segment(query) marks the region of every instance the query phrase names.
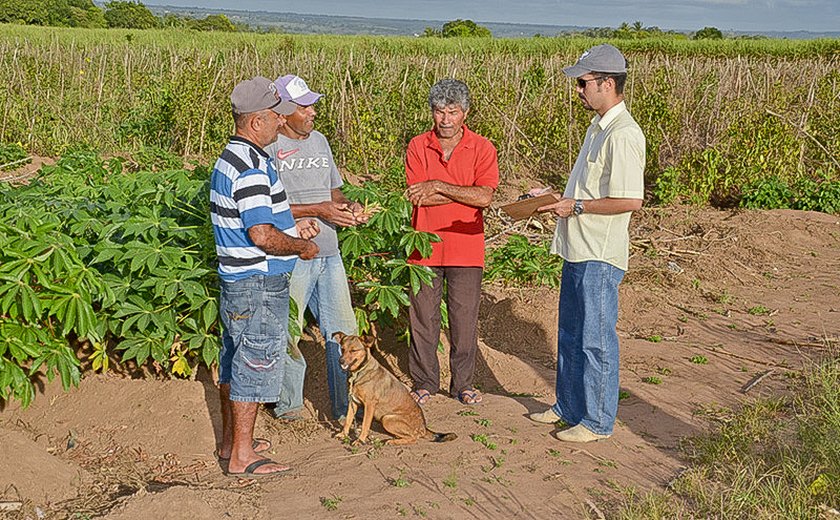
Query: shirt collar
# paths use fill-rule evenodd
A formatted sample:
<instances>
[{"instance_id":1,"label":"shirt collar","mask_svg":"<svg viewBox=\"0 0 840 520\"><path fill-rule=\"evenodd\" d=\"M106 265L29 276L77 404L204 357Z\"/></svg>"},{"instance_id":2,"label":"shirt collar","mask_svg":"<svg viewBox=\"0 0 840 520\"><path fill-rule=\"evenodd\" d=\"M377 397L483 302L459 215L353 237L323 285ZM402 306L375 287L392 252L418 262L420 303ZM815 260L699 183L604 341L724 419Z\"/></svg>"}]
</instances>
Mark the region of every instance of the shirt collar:
<instances>
[{"instance_id":1,"label":"shirt collar","mask_svg":"<svg viewBox=\"0 0 840 520\"><path fill-rule=\"evenodd\" d=\"M235 135L230 137L230 142L249 146L255 150L259 154L266 159L270 158L268 154L261 147L249 140L241 136Z\"/></svg>"},{"instance_id":2,"label":"shirt collar","mask_svg":"<svg viewBox=\"0 0 840 520\"><path fill-rule=\"evenodd\" d=\"M616 119L621 112L626 111L626 106L624 101L621 101L610 109L602 116L597 115L591 119L591 123L599 126L601 130L605 129L612 121Z\"/></svg>"}]
</instances>

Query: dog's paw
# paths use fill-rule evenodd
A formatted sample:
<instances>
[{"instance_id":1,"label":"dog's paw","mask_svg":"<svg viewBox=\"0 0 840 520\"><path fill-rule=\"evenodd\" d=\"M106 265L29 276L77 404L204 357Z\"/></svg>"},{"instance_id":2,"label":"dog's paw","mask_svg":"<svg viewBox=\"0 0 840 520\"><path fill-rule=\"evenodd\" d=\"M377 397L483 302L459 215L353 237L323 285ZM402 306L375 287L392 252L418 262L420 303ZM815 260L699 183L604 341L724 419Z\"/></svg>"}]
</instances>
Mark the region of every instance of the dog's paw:
<instances>
[{"instance_id":1,"label":"dog's paw","mask_svg":"<svg viewBox=\"0 0 840 520\"><path fill-rule=\"evenodd\" d=\"M348 438L350 436L342 431L339 431L334 434L334 438L343 440Z\"/></svg>"},{"instance_id":2,"label":"dog's paw","mask_svg":"<svg viewBox=\"0 0 840 520\"><path fill-rule=\"evenodd\" d=\"M357 439L356 440L352 442L352 446L357 446L355 447L361 446L367 444L367 440Z\"/></svg>"}]
</instances>

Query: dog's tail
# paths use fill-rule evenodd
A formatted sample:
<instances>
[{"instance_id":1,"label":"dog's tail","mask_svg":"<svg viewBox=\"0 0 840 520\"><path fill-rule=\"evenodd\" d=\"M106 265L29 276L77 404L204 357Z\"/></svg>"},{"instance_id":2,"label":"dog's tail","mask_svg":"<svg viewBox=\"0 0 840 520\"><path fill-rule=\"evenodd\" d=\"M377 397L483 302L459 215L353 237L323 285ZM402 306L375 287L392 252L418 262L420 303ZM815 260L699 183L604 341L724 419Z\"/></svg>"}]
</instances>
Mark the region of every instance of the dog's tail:
<instances>
[{"instance_id":1,"label":"dog's tail","mask_svg":"<svg viewBox=\"0 0 840 520\"><path fill-rule=\"evenodd\" d=\"M456 433L439 433L430 431L428 432L432 435L431 442L446 442L455 440L457 437Z\"/></svg>"}]
</instances>

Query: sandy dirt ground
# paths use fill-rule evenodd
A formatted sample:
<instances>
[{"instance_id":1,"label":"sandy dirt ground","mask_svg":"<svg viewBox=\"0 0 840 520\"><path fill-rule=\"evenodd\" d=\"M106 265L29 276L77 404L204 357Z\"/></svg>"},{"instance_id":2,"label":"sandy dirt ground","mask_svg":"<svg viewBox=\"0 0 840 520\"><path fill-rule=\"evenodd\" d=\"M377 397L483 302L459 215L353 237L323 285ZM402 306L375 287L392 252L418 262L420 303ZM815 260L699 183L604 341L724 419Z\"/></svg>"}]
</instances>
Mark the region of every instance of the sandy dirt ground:
<instances>
[{"instance_id":1,"label":"sandy dirt ground","mask_svg":"<svg viewBox=\"0 0 840 520\"><path fill-rule=\"evenodd\" d=\"M482 405L467 407L440 391L424 409L431 430L458 433L456 442L390 448L377 443L355 448L331 438L338 425L329 421L323 349L315 339L302 343L311 369L307 375L307 419L289 424L260 413L255 431L274 442L269 456L293 466L293 471L279 478L248 480L226 477L213 454L220 432L219 399L211 373L201 370L195 380L166 380L86 373L80 388L64 393L56 382L41 381L35 403L24 411L11 402L0 413L0 504L20 502L19 511L0 513L8 518L211 519L339 518L344 519L596 518L615 509L625 489L662 490L685 466L679 440L709 431L716 412L754 399L789 391L790 375L828 354L840 334L840 217L793 211L733 212L677 208L643 210L632 220L632 264L621 288L621 400L614 437L586 445L563 444L550 436L555 427L531 423L525 415L553 403L558 290L485 286L480 317L480 348L475 381L485 394ZM374 355L407 382L406 345L384 332ZM383 441L388 436L377 426L374 437ZM660 385L643 381L656 376Z\"/></svg>"}]
</instances>

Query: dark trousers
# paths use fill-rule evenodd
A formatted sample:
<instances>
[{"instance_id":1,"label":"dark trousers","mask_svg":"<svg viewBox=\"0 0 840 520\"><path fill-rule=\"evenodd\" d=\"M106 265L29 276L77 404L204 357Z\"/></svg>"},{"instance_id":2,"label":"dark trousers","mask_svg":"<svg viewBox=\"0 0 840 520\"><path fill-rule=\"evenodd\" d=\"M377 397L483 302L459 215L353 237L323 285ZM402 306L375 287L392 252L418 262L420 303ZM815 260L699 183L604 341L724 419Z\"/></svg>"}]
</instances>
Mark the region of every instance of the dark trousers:
<instances>
[{"instance_id":1,"label":"dark trousers","mask_svg":"<svg viewBox=\"0 0 840 520\"><path fill-rule=\"evenodd\" d=\"M447 302L451 344L450 355L451 378L449 389L451 395L456 396L463 390L471 389L477 349L477 330L483 268L478 267L431 267L436 275L431 286L423 285L416 295L410 295L410 306L409 313L411 332L409 370L416 389L423 389L435 395L440 387L440 369L437 355L441 326L440 307L445 280L447 288Z\"/></svg>"}]
</instances>

